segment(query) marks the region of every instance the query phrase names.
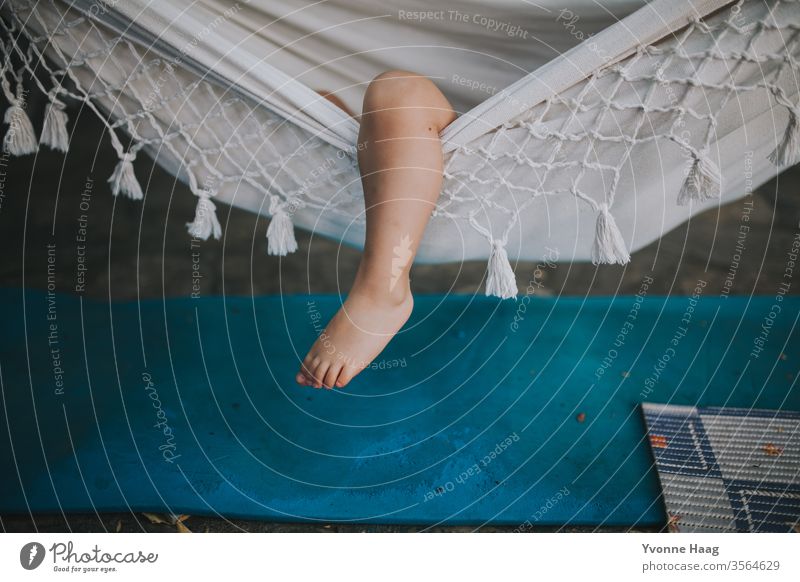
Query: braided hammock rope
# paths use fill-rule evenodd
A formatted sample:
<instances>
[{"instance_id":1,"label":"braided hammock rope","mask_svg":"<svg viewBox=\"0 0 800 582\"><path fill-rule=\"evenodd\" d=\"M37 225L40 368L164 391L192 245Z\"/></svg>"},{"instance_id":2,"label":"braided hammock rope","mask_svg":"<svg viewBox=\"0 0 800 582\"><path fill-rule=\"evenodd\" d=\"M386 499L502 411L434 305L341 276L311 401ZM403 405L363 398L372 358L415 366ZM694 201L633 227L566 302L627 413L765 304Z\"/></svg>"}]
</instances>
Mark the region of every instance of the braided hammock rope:
<instances>
[{"instance_id":1,"label":"braided hammock rope","mask_svg":"<svg viewBox=\"0 0 800 582\"><path fill-rule=\"evenodd\" d=\"M457 236L466 246L461 258L489 257L488 294L511 298L518 293L508 253L518 258L538 258L555 235L575 241L571 257L601 264L626 264L632 250L643 246L695 212L745 194L741 165L743 134L753 153L750 181L765 181L800 155L800 112L796 64L800 51L800 2L796 0L740 0L666 35L592 71L585 79L524 109L519 115L498 125L485 127L476 137L445 149L444 186L418 257L433 261L459 260L452 247ZM61 0L13 0L3 5L0 32L2 43L2 89L11 106L6 112L4 148L16 156L35 152L40 144L66 152L70 143L65 103L77 101L103 121L120 161L108 182L113 193L140 200L145 194L135 177L134 162L142 149L187 184L198 199L195 216L186 224L191 236L203 239L222 236L216 202L221 201L269 216L268 253L282 255L297 250L293 224L322 231L355 244L363 243L364 206L354 146L339 148L231 86L223 86L176 59L165 58L108 27L95 14L80 12ZM24 79L50 98L39 141L25 110ZM679 208L667 222L657 215L669 204ZM645 197L636 197L654 178L662 183ZM493 98L514 100L511 93Z\"/></svg>"}]
</instances>

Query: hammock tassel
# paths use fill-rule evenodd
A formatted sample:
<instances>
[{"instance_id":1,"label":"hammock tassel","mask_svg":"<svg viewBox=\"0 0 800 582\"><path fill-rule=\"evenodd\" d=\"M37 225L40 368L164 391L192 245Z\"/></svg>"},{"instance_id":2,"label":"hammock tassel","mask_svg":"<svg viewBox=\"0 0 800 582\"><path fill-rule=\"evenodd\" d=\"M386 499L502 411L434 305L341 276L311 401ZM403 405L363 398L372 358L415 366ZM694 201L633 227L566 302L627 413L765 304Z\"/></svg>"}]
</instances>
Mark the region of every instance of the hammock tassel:
<instances>
[{"instance_id":1,"label":"hammock tassel","mask_svg":"<svg viewBox=\"0 0 800 582\"><path fill-rule=\"evenodd\" d=\"M782 141L768 157L773 164L780 167L792 165L798 162L798 158L800 158L800 110L792 107L789 111L789 120Z\"/></svg>"},{"instance_id":2,"label":"hammock tassel","mask_svg":"<svg viewBox=\"0 0 800 582\"><path fill-rule=\"evenodd\" d=\"M124 153L108 181L111 186L111 189L114 196L122 194L134 200L141 200L144 196L140 185L137 180L134 172L133 163L136 154Z\"/></svg>"},{"instance_id":3,"label":"hammock tassel","mask_svg":"<svg viewBox=\"0 0 800 582\"><path fill-rule=\"evenodd\" d=\"M270 205L271 220L267 230L268 250L269 255L285 256L296 251L298 247L294 232L294 227L290 216L278 202L274 197Z\"/></svg>"},{"instance_id":4,"label":"hammock tassel","mask_svg":"<svg viewBox=\"0 0 800 582\"><path fill-rule=\"evenodd\" d=\"M198 201L195 212L194 221L186 224L189 234L194 238L201 239L205 241L211 236L216 239L220 239L222 231L220 223L216 215L216 206L211 200L211 194L206 190L202 190L198 195Z\"/></svg>"},{"instance_id":5,"label":"hammock tassel","mask_svg":"<svg viewBox=\"0 0 800 582\"><path fill-rule=\"evenodd\" d=\"M40 138L40 144L49 146L52 149L66 153L68 149L69 141L67 126L68 117L64 109L66 105L51 96L51 101L47 106L42 131Z\"/></svg>"},{"instance_id":6,"label":"hammock tassel","mask_svg":"<svg viewBox=\"0 0 800 582\"><path fill-rule=\"evenodd\" d=\"M488 266L488 273L485 294L488 296L495 296L503 299L514 298L518 295L518 291L515 274L510 264L504 244L499 240L494 240Z\"/></svg>"},{"instance_id":7,"label":"hammock tassel","mask_svg":"<svg viewBox=\"0 0 800 582\"><path fill-rule=\"evenodd\" d=\"M677 204L682 206L687 205L690 201L701 202L710 199L719 197L720 193L721 177L720 170L710 157L706 149L697 155L678 195Z\"/></svg>"},{"instance_id":8,"label":"hammock tassel","mask_svg":"<svg viewBox=\"0 0 800 582\"><path fill-rule=\"evenodd\" d=\"M27 114L21 104L19 100L13 100L10 107L5 111L4 122L10 126L4 138L3 149L12 155L19 156L37 152L38 147L33 126Z\"/></svg>"},{"instance_id":9,"label":"hammock tassel","mask_svg":"<svg viewBox=\"0 0 800 582\"><path fill-rule=\"evenodd\" d=\"M621 233L609 209L607 204L603 204L597 219L596 226L596 236L592 252L592 261L594 265L603 264L627 264L630 260L630 256Z\"/></svg>"}]
</instances>

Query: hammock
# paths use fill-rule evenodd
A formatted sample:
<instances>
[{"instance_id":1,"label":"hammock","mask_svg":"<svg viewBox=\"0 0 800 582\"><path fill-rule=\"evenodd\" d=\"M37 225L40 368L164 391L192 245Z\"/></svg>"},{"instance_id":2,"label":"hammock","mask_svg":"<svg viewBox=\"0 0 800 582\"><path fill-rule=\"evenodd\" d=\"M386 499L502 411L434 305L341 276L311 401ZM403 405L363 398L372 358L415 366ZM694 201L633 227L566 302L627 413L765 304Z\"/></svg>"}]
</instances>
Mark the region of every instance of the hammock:
<instances>
[{"instance_id":1,"label":"hammock","mask_svg":"<svg viewBox=\"0 0 800 582\"><path fill-rule=\"evenodd\" d=\"M34 153L41 144L66 152L70 141L65 103L76 100L101 118L120 160L109 180L112 193L140 200L145 196L132 165L142 150L188 185L198 200L194 218L187 217L190 236L204 240L223 236L216 203L222 202L269 216L267 251L280 256L297 250L294 225L358 246L364 245L364 206L356 159L358 123L315 91L333 91L356 111L367 82L383 69L408 69L433 77L461 114L442 134L445 162L443 190L418 253L419 261L438 262L489 258L488 294L511 298L518 293L511 261L552 258L625 265L632 251L645 246L696 213L744 196L798 158L800 143L797 68L800 10L799 0L676 0L587 2L582 0L498 1L489 8L471 0L446 0L434 6L420 0L332 0L310 4L289 0L229 3L218 0L35 1L9 0L2 7L2 88L9 103L4 149L15 155ZM25 110L28 85L49 97L39 141Z\"/></svg>"}]
</instances>

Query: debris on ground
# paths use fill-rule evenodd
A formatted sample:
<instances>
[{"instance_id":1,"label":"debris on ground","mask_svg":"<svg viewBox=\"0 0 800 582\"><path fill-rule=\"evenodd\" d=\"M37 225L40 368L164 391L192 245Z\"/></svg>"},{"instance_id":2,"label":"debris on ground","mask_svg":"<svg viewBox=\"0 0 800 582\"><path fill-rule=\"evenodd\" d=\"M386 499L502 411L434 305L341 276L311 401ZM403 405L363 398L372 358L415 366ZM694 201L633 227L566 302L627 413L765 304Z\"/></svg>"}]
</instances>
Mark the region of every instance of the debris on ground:
<instances>
[{"instance_id":1,"label":"debris on ground","mask_svg":"<svg viewBox=\"0 0 800 582\"><path fill-rule=\"evenodd\" d=\"M174 525L179 533L192 533L190 529L183 523L192 516L188 515L160 514L143 512L143 515L149 520L151 524L155 524Z\"/></svg>"},{"instance_id":2,"label":"debris on ground","mask_svg":"<svg viewBox=\"0 0 800 582\"><path fill-rule=\"evenodd\" d=\"M669 516L668 524L667 525L667 529L669 533L679 533L678 522L682 517L675 515L673 516Z\"/></svg>"},{"instance_id":3,"label":"debris on ground","mask_svg":"<svg viewBox=\"0 0 800 582\"><path fill-rule=\"evenodd\" d=\"M146 512L142 514L153 524L170 524L169 520L164 516L158 514L152 513L146 513Z\"/></svg>"}]
</instances>

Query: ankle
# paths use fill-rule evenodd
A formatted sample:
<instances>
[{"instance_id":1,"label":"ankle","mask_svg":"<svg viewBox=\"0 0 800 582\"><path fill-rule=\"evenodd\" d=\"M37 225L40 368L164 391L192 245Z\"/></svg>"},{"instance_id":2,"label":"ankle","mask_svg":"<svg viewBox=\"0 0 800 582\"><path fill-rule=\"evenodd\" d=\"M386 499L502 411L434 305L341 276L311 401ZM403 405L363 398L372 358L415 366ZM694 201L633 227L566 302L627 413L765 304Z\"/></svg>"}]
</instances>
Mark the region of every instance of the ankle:
<instances>
[{"instance_id":1,"label":"ankle","mask_svg":"<svg viewBox=\"0 0 800 582\"><path fill-rule=\"evenodd\" d=\"M403 274L395 280L391 279L387 280L386 276L370 277L360 273L357 276L352 288L351 293L369 297L374 301L384 304L391 307L398 307L406 304L411 298L410 282L407 274Z\"/></svg>"},{"instance_id":2,"label":"ankle","mask_svg":"<svg viewBox=\"0 0 800 582\"><path fill-rule=\"evenodd\" d=\"M396 281L395 285L386 291L388 301L392 304L396 306L404 305L412 299L410 284L410 280L407 274Z\"/></svg>"}]
</instances>

